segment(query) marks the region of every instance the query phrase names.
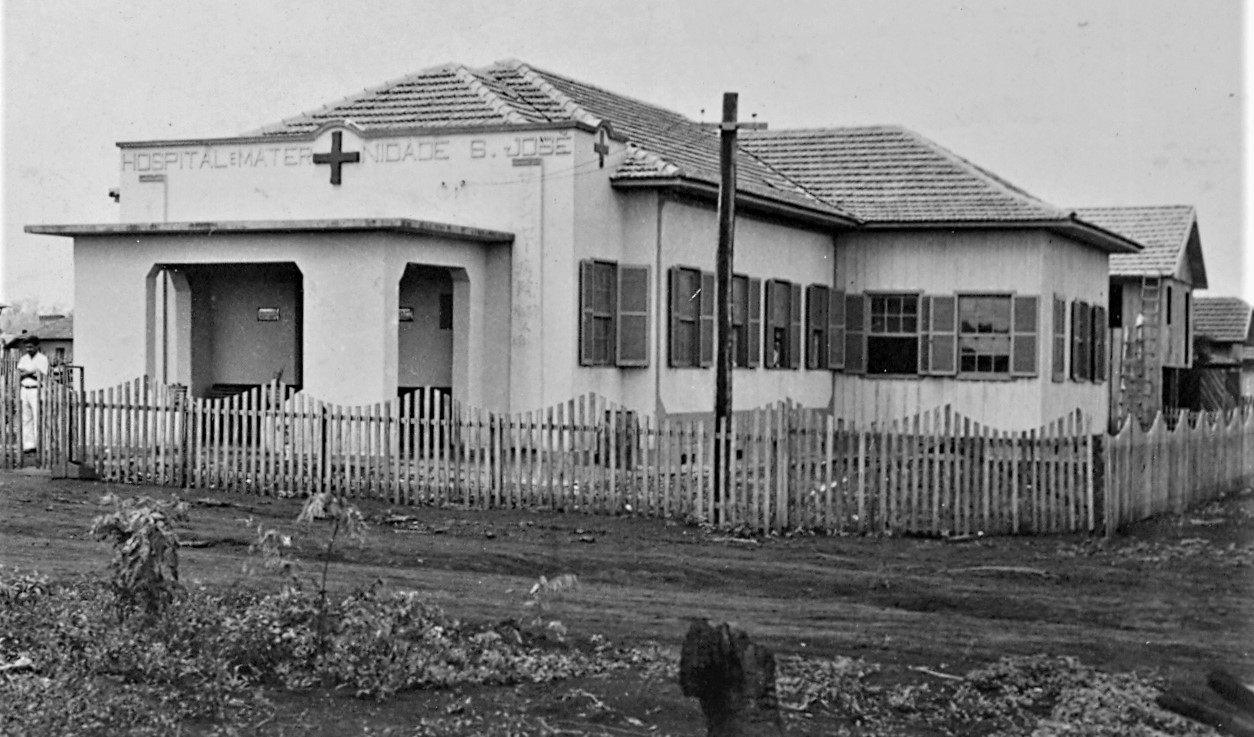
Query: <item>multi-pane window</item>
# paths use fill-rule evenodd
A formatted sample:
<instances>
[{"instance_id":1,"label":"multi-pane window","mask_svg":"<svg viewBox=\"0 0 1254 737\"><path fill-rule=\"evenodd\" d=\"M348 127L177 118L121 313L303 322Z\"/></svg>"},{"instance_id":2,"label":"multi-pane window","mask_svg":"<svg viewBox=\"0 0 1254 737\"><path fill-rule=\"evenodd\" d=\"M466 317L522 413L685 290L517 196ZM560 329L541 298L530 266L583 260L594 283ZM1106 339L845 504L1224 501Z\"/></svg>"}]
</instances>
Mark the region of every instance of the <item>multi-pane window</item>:
<instances>
[{"instance_id":1,"label":"multi-pane window","mask_svg":"<svg viewBox=\"0 0 1254 737\"><path fill-rule=\"evenodd\" d=\"M914 374L918 373L919 297L911 294L869 295L869 329L866 339L866 372L872 374Z\"/></svg>"},{"instance_id":2,"label":"multi-pane window","mask_svg":"<svg viewBox=\"0 0 1254 737\"><path fill-rule=\"evenodd\" d=\"M976 379L992 376L1031 376L1037 374L1037 298L1032 296L970 295L873 294L844 296L844 351L841 357L845 372L898 376L959 376Z\"/></svg>"},{"instance_id":3,"label":"multi-pane window","mask_svg":"<svg viewBox=\"0 0 1254 737\"><path fill-rule=\"evenodd\" d=\"M959 328L959 372L964 373L991 374L1008 374L1010 370L1011 297L987 296L961 296L958 302Z\"/></svg>"},{"instance_id":4,"label":"multi-pane window","mask_svg":"<svg viewBox=\"0 0 1254 737\"><path fill-rule=\"evenodd\" d=\"M649 266L630 266L608 261L586 260L580 263L580 311L579 352L580 364L586 366L640 367L648 365L648 336Z\"/></svg>"}]
</instances>

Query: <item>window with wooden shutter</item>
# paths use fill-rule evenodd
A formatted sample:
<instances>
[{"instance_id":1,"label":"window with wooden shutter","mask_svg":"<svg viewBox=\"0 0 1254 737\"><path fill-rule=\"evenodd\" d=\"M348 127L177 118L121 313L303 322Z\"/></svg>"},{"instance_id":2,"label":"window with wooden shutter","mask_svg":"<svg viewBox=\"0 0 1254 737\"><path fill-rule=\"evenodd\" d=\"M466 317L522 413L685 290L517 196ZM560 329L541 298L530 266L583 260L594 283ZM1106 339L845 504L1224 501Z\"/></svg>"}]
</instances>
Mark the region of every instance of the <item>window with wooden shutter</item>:
<instances>
[{"instance_id":1,"label":"window with wooden shutter","mask_svg":"<svg viewBox=\"0 0 1254 737\"><path fill-rule=\"evenodd\" d=\"M928 327L929 339L929 358L928 373L932 375L951 376L958 372L957 349L957 297L934 295L926 298L929 302L929 323Z\"/></svg>"},{"instance_id":2,"label":"window with wooden shutter","mask_svg":"<svg viewBox=\"0 0 1254 737\"><path fill-rule=\"evenodd\" d=\"M829 300L828 369L839 370L844 368L845 360L845 350L846 294L841 290L834 290L830 293Z\"/></svg>"},{"instance_id":3,"label":"window with wooden shutter","mask_svg":"<svg viewBox=\"0 0 1254 737\"><path fill-rule=\"evenodd\" d=\"M741 275L733 275L731 285L731 295L730 314L731 322L730 349L733 367L744 367L748 365L747 325L748 319L748 278Z\"/></svg>"},{"instance_id":4,"label":"window with wooden shutter","mask_svg":"<svg viewBox=\"0 0 1254 737\"><path fill-rule=\"evenodd\" d=\"M1072 302L1071 319L1072 337L1071 378L1075 381L1086 381L1090 379L1091 365L1091 314L1088 303L1078 300Z\"/></svg>"},{"instance_id":5,"label":"window with wooden shutter","mask_svg":"<svg viewBox=\"0 0 1254 737\"><path fill-rule=\"evenodd\" d=\"M788 344L788 366L792 369L800 369L802 357L802 314L802 291L799 284L790 284L789 291L789 321Z\"/></svg>"},{"instance_id":6,"label":"window with wooden shutter","mask_svg":"<svg viewBox=\"0 0 1254 737\"><path fill-rule=\"evenodd\" d=\"M1084 337L1081 333L1082 326L1080 316L1082 302L1076 300L1071 303L1070 325L1071 329L1071 348L1070 377L1074 382L1083 380L1082 358Z\"/></svg>"},{"instance_id":7,"label":"window with wooden shutter","mask_svg":"<svg viewBox=\"0 0 1254 737\"><path fill-rule=\"evenodd\" d=\"M824 369L828 367L829 296L831 290L825 285L813 284L806 287L806 334L805 361L807 369Z\"/></svg>"},{"instance_id":8,"label":"window with wooden shutter","mask_svg":"<svg viewBox=\"0 0 1254 737\"><path fill-rule=\"evenodd\" d=\"M587 366L605 366L614 364L616 303L617 281L616 277L617 265L612 262L585 260L580 262L580 321L579 348L580 364Z\"/></svg>"},{"instance_id":9,"label":"window with wooden shutter","mask_svg":"<svg viewBox=\"0 0 1254 737\"><path fill-rule=\"evenodd\" d=\"M1013 300L1013 321L1011 339L1011 358L1010 375L1015 376L1036 376L1038 372L1038 301L1036 296L1015 296Z\"/></svg>"},{"instance_id":10,"label":"window with wooden shutter","mask_svg":"<svg viewBox=\"0 0 1254 737\"><path fill-rule=\"evenodd\" d=\"M1094 306L1091 324L1093 337L1092 343L1093 347L1093 365L1092 380L1098 383L1105 382L1108 378L1108 368L1109 362L1108 349L1108 338L1109 330L1106 309L1100 306Z\"/></svg>"},{"instance_id":11,"label":"window with wooden shutter","mask_svg":"<svg viewBox=\"0 0 1254 737\"><path fill-rule=\"evenodd\" d=\"M790 337L794 314L792 304L793 285L789 281L771 279L767 281L766 286L764 353L764 365L768 368L787 368L792 366L791 350L793 342ZM799 312L795 317L800 318Z\"/></svg>"},{"instance_id":12,"label":"window with wooden shutter","mask_svg":"<svg viewBox=\"0 0 1254 737\"><path fill-rule=\"evenodd\" d=\"M714 273L683 267L672 267L669 271L670 295L670 308L669 365L673 367L695 367L712 365L714 354Z\"/></svg>"},{"instance_id":13,"label":"window with wooden shutter","mask_svg":"<svg viewBox=\"0 0 1254 737\"><path fill-rule=\"evenodd\" d=\"M761 279L751 278L748 281L748 300L747 341L748 345L747 366L756 368L761 362L762 314L761 297Z\"/></svg>"},{"instance_id":14,"label":"window with wooden shutter","mask_svg":"<svg viewBox=\"0 0 1254 737\"><path fill-rule=\"evenodd\" d=\"M648 330L650 270L648 266L629 266L623 265L618 268L617 297L617 323L616 327L617 343L616 350L617 365L621 367L645 367L649 365Z\"/></svg>"},{"instance_id":15,"label":"window with wooden shutter","mask_svg":"<svg viewBox=\"0 0 1254 737\"><path fill-rule=\"evenodd\" d=\"M1053 297L1052 322L1051 366L1051 378L1053 382L1062 382L1066 380L1066 329L1067 315L1065 298L1055 293Z\"/></svg>"},{"instance_id":16,"label":"window with wooden shutter","mask_svg":"<svg viewBox=\"0 0 1254 737\"><path fill-rule=\"evenodd\" d=\"M669 347L669 365L673 367L694 367L699 365L700 321L701 296L700 291L700 271L678 267L672 267L668 273L670 294Z\"/></svg>"},{"instance_id":17,"label":"window with wooden shutter","mask_svg":"<svg viewBox=\"0 0 1254 737\"><path fill-rule=\"evenodd\" d=\"M866 372L866 306L865 295L859 294L846 295L845 304L845 372L858 374Z\"/></svg>"},{"instance_id":18,"label":"window with wooden shutter","mask_svg":"<svg viewBox=\"0 0 1254 737\"><path fill-rule=\"evenodd\" d=\"M700 347L699 366L708 367L713 365L715 356L716 314L715 288L716 280L714 272L701 271L700 276Z\"/></svg>"}]
</instances>

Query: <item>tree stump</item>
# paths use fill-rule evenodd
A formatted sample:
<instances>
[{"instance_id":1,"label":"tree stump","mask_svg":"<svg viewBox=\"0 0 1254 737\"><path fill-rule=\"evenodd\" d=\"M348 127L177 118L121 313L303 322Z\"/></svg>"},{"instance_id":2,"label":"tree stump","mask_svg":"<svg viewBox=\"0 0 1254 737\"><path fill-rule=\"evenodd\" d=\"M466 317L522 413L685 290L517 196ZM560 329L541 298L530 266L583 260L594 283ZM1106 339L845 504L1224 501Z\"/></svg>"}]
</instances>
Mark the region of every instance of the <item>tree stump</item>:
<instances>
[{"instance_id":1,"label":"tree stump","mask_svg":"<svg viewBox=\"0 0 1254 737\"><path fill-rule=\"evenodd\" d=\"M743 630L734 629L725 623L713 626L705 619L693 619L682 646L679 673L679 682L684 695L699 699L706 720L708 737L753 737L782 734L782 724L776 692L774 655L768 648L753 643Z\"/></svg>"}]
</instances>

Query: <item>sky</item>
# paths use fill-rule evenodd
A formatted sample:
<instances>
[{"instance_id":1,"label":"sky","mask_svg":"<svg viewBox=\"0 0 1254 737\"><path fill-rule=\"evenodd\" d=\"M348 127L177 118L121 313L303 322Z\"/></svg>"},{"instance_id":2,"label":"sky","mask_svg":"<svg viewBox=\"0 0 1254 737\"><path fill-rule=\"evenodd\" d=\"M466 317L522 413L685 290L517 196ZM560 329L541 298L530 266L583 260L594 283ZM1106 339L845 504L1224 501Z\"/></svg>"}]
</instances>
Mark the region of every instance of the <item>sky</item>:
<instances>
[{"instance_id":1,"label":"sky","mask_svg":"<svg viewBox=\"0 0 1254 737\"><path fill-rule=\"evenodd\" d=\"M1243 183L1253 174L1247 122L1254 116L1242 39L1254 38L1254 25L1239 0L1052 0L1048 2L919 0L444 0L74 0L6 0L3 4L3 243L0 249L0 303L36 298L44 311L72 308L74 275L70 239L24 234L25 224L116 223L119 212L107 192L119 183L119 141L231 137L398 77L451 61L474 66L512 58L708 121L719 117L723 92L738 92L741 118L755 114L772 128L892 124L909 127L1052 204L1062 207L1185 204L1196 207L1211 295L1240 296L1254 304L1254 224Z\"/></svg>"}]
</instances>

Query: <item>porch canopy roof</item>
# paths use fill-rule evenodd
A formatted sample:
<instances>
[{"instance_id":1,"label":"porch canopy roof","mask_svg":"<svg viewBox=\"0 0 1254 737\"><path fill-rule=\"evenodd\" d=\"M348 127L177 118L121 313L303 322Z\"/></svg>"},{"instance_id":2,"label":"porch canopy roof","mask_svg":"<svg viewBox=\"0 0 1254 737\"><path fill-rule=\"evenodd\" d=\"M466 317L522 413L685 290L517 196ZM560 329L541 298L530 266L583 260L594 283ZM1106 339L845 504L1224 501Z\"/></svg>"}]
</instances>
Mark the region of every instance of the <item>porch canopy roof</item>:
<instances>
[{"instance_id":1,"label":"porch canopy roof","mask_svg":"<svg viewBox=\"0 0 1254 737\"><path fill-rule=\"evenodd\" d=\"M171 222L167 223L140 222L136 223L74 224L56 225L31 225L24 227L27 233L73 237L96 237L126 235L206 235L240 233L368 232L388 231L412 235L435 236L482 243L513 243L514 233L405 218L352 218L345 219Z\"/></svg>"}]
</instances>

